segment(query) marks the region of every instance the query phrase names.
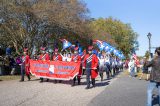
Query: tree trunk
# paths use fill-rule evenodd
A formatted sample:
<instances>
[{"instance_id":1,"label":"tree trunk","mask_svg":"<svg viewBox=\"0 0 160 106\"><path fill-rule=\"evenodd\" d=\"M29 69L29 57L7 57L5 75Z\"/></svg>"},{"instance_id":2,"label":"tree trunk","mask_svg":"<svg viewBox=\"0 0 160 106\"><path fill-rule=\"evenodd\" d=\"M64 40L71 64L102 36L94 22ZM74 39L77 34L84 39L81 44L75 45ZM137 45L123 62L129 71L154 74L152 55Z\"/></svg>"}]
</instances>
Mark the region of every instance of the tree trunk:
<instances>
[{"instance_id":1,"label":"tree trunk","mask_svg":"<svg viewBox=\"0 0 160 106\"><path fill-rule=\"evenodd\" d=\"M17 43L13 42L14 48L15 46L16 52L19 56L20 54L20 52L19 52Z\"/></svg>"}]
</instances>

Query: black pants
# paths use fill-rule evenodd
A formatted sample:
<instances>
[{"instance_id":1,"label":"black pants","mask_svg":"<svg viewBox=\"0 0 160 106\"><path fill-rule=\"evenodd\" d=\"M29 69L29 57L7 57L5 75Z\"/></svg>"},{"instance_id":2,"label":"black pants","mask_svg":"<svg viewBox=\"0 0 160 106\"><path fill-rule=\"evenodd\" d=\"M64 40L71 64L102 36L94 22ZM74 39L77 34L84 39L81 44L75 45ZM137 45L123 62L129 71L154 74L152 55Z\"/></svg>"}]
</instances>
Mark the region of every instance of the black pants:
<instances>
[{"instance_id":1,"label":"black pants","mask_svg":"<svg viewBox=\"0 0 160 106\"><path fill-rule=\"evenodd\" d=\"M105 69L107 78L108 80L110 78L110 74L112 74L110 65L108 65L110 64L106 65L106 71Z\"/></svg>"},{"instance_id":2,"label":"black pants","mask_svg":"<svg viewBox=\"0 0 160 106\"><path fill-rule=\"evenodd\" d=\"M113 75L112 75L113 77L116 73L116 67L113 67L112 71L113 69Z\"/></svg>"},{"instance_id":3,"label":"black pants","mask_svg":"<svg viewBox=\"0 0 160 106\"><path fill-rule=\"evenodd\" d=\"M80 85L80 79L81 81L80 77L76 76L76 78L75 76L72 83L72 87L73 85L74 87L76 80L78 80L78 85Z\"/></svg>"},{"instance_id":4,"label":"black pants","mask_svg":"<svg viewBox=\"0 0 160 106\"><path fill-rule=\"evenodd\" d=\"M25 69L21 69L21 81L24 81ZM27 75L28 80L30 80L30 75Z\"/></svg>"},{"instance_id":5,"label":"black pants","mask_svg":"<svg viewBox=\"0 0 160 106\"><path fill-rule=\"evenodd\" d=\"M101 81L103 81L103 73L99 73L100 77L101 77Z\"/></svg>"},{"instance_id":6,"label":"black pants","mask_svg":"<svg viewBox=\"0 0 160 106\"><path fill-rule=\"evenodd\" d=\"M90 81L91 73L91 69L86 69L86 77L87 83L87 87L90 87ZM94 88L95 85L95 78L92 78L92 84Z\"/></svg>"},{"instance_id":7,"label":"black pants","mask_svg":"<svg viewBox=\"0 0 160 106\"><path fill-rule=\"evenodd\" d=\"M43 82L43 78L41 76L40 78L41 82Z\"/></svg>"},{"instance_id":8,"label":"black pants","mask_svg":"<svg viewBox=\"0 0 160 106\"><path fill-rule=\"evenodd\" d=\"M85 75L86 74L85 69L82 69L83 73L82 71L83 74L81 75Z\"/></svg>"}]
</instances>

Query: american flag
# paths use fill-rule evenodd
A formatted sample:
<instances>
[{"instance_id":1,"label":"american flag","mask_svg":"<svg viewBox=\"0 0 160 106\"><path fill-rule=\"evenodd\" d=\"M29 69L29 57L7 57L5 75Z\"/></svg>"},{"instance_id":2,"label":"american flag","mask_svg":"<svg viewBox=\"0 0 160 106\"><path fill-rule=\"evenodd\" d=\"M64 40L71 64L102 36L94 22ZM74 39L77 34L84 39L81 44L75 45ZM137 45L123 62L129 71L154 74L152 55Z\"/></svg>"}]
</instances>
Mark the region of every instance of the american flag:
<instances>
[{"instance_id":1,"label":"american flag","mask_svg":"<svg viewBox=\"0 0 160 106\"><path fill-rule=\"evenodd\" d=\"M135 62L138 67L139 63L139 60L136 54L134 53L132 56L135 61Z\"/></svg>"}]
</instances>

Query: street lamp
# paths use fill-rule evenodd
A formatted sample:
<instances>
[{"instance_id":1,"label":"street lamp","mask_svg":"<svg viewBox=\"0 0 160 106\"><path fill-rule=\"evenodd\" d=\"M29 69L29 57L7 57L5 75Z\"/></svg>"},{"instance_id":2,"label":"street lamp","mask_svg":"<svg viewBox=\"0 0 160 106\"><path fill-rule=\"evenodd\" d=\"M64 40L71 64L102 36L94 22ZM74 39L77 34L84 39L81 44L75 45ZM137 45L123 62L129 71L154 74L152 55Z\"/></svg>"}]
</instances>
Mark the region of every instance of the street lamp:
<instances>
[{"instance_id":1,"label":"street lamp","mask_svg":"<svg viewBox=\"0 0 160 106\"><path fill-rule=\"evenodd\" d=\"M147 36L149 40L149 52L151 55L151 38L152 34L149 32Z\"/></svg>"}]
</instances>

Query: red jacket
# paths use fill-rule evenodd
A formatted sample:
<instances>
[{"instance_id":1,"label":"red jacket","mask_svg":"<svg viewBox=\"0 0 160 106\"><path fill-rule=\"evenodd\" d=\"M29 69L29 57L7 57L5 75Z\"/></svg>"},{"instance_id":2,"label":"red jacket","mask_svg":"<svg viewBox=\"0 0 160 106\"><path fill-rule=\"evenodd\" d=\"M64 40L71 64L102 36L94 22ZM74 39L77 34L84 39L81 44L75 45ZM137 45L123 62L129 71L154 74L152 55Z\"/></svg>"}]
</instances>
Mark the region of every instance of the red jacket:
<instances>
[{"instance_id":1,"label":"red jacket","mask_svg":"<svg viewBox=\"0 0 160 106\"><path fill-rule=\"evenodd\" d=\"M81 62L81 56L77 55L73 55L71 61L76 62ZM82 67L80 67L78 75L79 79L80 78L82 74Z\"/></svg>"},{"instance_id":2,"label":"red jacket","mask_svg":"<svg viewBox=\"0 0 160 106\"><path fill-rule=\"evenodd\" d=\"M81 56L77 55L73 55L71 61L78 62L78 61L81 62Z\"/></svg>"},{"instance_id":3,"label":"red jacket","mask_svg":"<svg viewBox=\"0 0 160 106\"><path fill-rule=\"evenodd\" d=\"M98 59L96 55L94 54L92 54L91 63L91 68L90 66L91 72L91 78L96 78L98 74L97 69L98 63ZM88 54L84 57L84 62L83 67L87 68L86 67L87 59L91 56Z\"/></svg>"},{"instance_id":4,"label":"red jacket","mask_svg":"<svg viewBox=\"0 0 160 106\"><path fill-rule=\"evenodd\" d=\"M49 54L47 53L45 54L41 54L39 58L41 60L45 60L43 61L50 60Z\"/></svg>"},{"instance_id":5,"label":"red jacket","mask_svg":"<svg viewBox=\"0 0 160 106\"><path fill-rule=\"evenodd\" d=\"M30 58L29 55L25 55L27 56L22 56L22 62L24 63L25 67L26 76L27 75L29 75L30 69L29 71L30 66L29 62Z\"/></svg>"},{"instance_id":6,"label":"red jacket","mask_svg":"<svg viewBox=\"0 0 160 106\"><path fill-rule=\"evenodd\" d=\"M56 55L53 56L53 61L62 61L62 57L59 53L56 57Z\"/></svg>"}]
</instances>

